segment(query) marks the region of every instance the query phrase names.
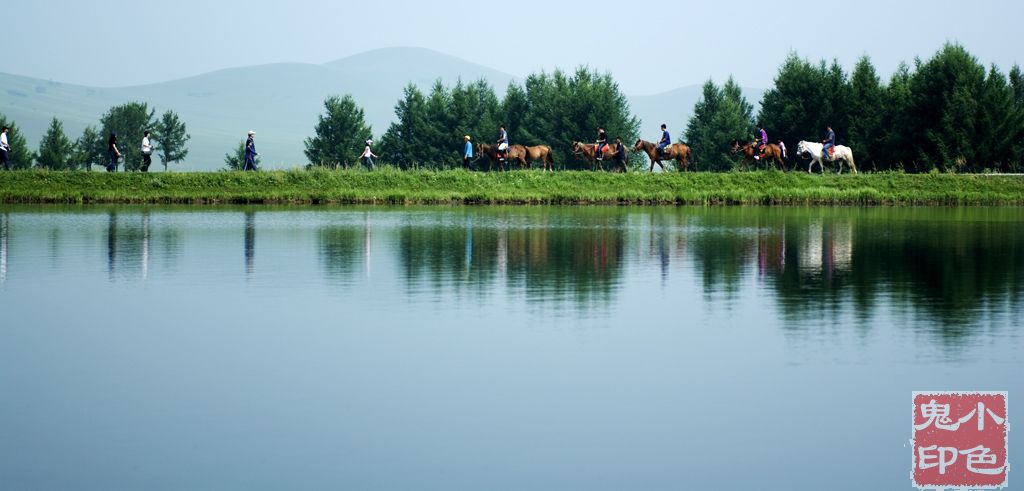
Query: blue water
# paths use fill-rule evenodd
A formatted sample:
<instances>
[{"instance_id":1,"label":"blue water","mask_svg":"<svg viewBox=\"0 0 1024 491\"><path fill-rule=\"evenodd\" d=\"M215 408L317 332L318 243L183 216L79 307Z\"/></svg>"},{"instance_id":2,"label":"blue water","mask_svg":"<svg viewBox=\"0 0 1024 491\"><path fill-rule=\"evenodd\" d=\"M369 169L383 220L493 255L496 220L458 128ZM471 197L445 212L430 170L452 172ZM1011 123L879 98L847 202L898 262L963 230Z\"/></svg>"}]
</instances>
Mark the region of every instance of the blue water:
<instances>
[{"instance_id":1,"label":"blue water","mask_svg":"<svg viewBox=\"0 0 1024 491\"><path fill-rule=\"evenodd\" d=\"M1024 209L513 208L182 208L9 206L0 208L0 489L910 489L910 403L912 390L1008 390L1012 402L1023 390ZM1010 431L1010 464L1022 439Z\"/></svg>"}]
</instances>

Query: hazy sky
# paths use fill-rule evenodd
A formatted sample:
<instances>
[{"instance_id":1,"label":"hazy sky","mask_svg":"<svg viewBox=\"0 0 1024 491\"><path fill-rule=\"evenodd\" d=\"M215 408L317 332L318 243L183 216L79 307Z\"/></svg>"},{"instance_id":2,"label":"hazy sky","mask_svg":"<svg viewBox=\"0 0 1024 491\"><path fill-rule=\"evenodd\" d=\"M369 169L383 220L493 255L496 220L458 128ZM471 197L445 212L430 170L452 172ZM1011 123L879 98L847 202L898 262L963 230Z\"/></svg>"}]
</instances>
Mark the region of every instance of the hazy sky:
<instances>
[{"instance_id":1,"label":"hazy sky","mask_svg":"<svg viewBox=\"0 0 1024 491\"><path fill-rule=\"evenodd\" d=\"M650 94L733 74L743 86L768 87L780 63L791 49L810 59L837 58L849 68L861 54L869 54L885 77L901 62L932 55L945 41L958 41L987 64L996 63L1006 72L1013 63L1024 63L1024 42L1021 35L1024 0L929 1L865 0L855 2L801 1L605 1L570 2L528 0L487 2L456 0L394 2L385 0L342 2L302 0L282 1L177 0L168 2L5 0L0 8L0 71L88 85L121 86L164 81L229 67L287 61L322 63L371 49L395 46L414 46L430 48L520 76L542 69L569 68L583 64L612 72L628 95Z\"/></svg>"}]
</instances>

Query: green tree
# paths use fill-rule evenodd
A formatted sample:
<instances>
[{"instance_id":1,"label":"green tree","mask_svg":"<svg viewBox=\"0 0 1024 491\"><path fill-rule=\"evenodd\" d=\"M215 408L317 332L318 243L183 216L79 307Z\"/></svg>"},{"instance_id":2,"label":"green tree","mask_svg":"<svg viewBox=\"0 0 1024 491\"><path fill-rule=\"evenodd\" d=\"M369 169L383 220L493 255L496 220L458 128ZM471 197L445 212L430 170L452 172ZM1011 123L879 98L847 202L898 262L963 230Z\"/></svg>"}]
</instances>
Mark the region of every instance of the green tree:
<instances>
[{"instance_id":1,"label":"green tree","mask_svg":"<svg viewBox=\"0 0 1024 491\"><path fill-rule=\"evenodd\" d=\"M351 95L342 96L330 96L324 102L325 113L318 116L318 121L314 129L316 135L305 140L305 153L311 165L335 168L339 166L347 167L352 163L356 162L366 140L372 138L371 128L365 121L364 110L358 106Z\"/></svg>"},{"instance_id":2,"label":"green tree","mask_svg":"<svg viewBox=\"0 0 1024 491\"><path fill-rule=\"evenodd\" d=\"M517 139L527 145L534 146L543 142L530 132L524 123L531 111L530 103L526 90L515 82L510 82L500 106L499 112L494 123L480 129L480 135L492 136L497 134L499 125L504 125L511 136L515 134Z\"/></svg>"},{"instance_id":3,"label":"green tree","mask_svg":"<svg viewBox=\"0 0 1024 491\"><path fill-rule=\"evenodd\" d=\"M914 171L922 170L917 167L914 135L908 111L911 101L911 91L910 84L911 74L908 66L904 63L899 66L884 91L884 98L885 110L882 114L881 128L883 133L881 154L885 159L884 168Z\"/></svg>"},{"instance_id":4,"label":"green tree","mask_svg":"<svg viewBox=\"0 0 1024 491\"><path fill-rule=\"evenodd\" d=\"M542 143L552 146L556 162L564 162L568 167L584 168L586 163L572 154L571 146L573 141L594 142L598 127L604 127L611 139L620 138L627 147L639 137L639 120L631 114L628 101L610 74L597 72L580 66L570 77L558 69L550 75L545 73L533 74L527 77L525 85L529 110L523 126L529 129L529 133L523 131L521 136L509 134L514 143L520 142L522 134L529 138L528 143ZM631 165L638 166L643 158L634 152L631 156Z\"/></svg>"},{"instance_id":5,"label":"green tree","mask_svg":"<svg viewBox=\"0 0 1024 491\"><path fill-rule=\"evenodd\" d=\"M382 159L405 168L410 168L424 163L422 148L430 144L425 138L424 131L426 123L426 104L424 94L414 85L410 84L404 90L403 99L397 103L395 109L396 121L392 123L381 139L381 151Z\"/></svg>"},{"instance_id":6,"label":"green tree","mask_svg":"<svg viewBox=\"0 0 1024 491\"><path fill-rule=\"evenodd\" d=\"M102 134L108 137L112 133L117 135L118 145L126 171L137 171L142 165L141 144L144 132L155 128L154 110L149 108L147 104L142 102L132 102L112 107L101 117Z\"/></svg>"},{"instance_id":7,"label":"green tree","mask_svg":"<svg viewBox=\"0 0 1024 491\"><path fill-rule=\"evenodd\" d=\"M752 105L746 101L738 84L730 77L723 88L719 88L709 79L704 85L701 97L695 105L694 114L688 123L684 138L694 151L695 168L700 170L725 171L732 169L738 160L730 151L730 143L734 140L742 140L748 138L752 130Z\"/></svg>"},{"instance_id":8,"label":"green tree","mask_svg":"<svg viewBox=\"0 0 1024 491\"><path fill-rule=\"evenodd\" d=\"M828 125L832 126L841 140L847 131L850 95L845 73L836 61L830 67L823 60L816 66L792 52L787 58L777 74L773 88L765 93L758 119L770 135L784 139L790 149L800 140L818 141Z\"/></svg>"},{"instance_id":9,"label":"green tree","mask_svg":"<svg viewBox=\"0 0 1024 491\"><path fill-rule=\"evenodd\" d=\"M908 111L911 127L915 135L919 135L915 140L916 159L929 168L968 170L971 166L979 164L973 144L978 141L980 107L979 103L985 86L985 68L960 45L948 44L927 62L919 63L910 81L911 98Z\"/></svg>"},{"instance_id":10,"label":"green tree","mask_svg":"<svg viewBox=\"0 0 1024 491\"><path fill-rule=\"evenodd\" d=\"M156 123L153 136L156 141L154 149L158 154L166 172L170 163L183 161L187 156L189 151L186 145L190 137L184 122L180 120L177 114L172 111L166 111Z\"/></svg>"},{"instance_id":11,"label":"green tree","mask_svg":"<svg viewBox=\"0 0 1024 491\"><path fill-rule=\"evenodd\" d=\"M234 171L240 171L244 169L245 161L245 140L241 140L234 151L226 153L224 157L225 166L225 170Z\"/></svg>"},{"instance_id":12,"label":"green tree","mask_svg":"<svg viewBox=\"0 0 1024 491\"><path fill-rule=\"evenodd\" d=\"M849 125L849 145L861 170L878 170L887 168L887 163L878 161L877 157L882 155L884 137L883 120L886 106L884 88L869 58L865 56L858 60L850 80Z\"/></svg>"},{"instance_id":13,"label":"green tree","mask_svg":"<svg viewBox=\"0 0 1024 491\"><path fill-rule=\"evenodd\" d=\"M73 155L73 149L71 141L66 135L61 121L54 117L47 131L41 139L39 151L36 158L37 167L53 170L66 170L72 167L71 162Z\"/></svg>"},{"instance_id":14,"label":"green tree","mask_svg":"<svg viewBox=\"0 0 1024 491\"><path fill-rule=\"evenodd\" d=\"M1014 94L1014 106L1019 118L1024 116L1024 75L1018 65L1014 65L1009 74L1009 82ZM1020 137L1014 145L1013 158L1011 170L1018 172L1024 168L1024 137ZM1020 127L1018 131L1024 132L1024 127ZM1024 126L1023 121L1020 126Z\"/></svg>"},{"instance_id":15,"label":"green tree","mask_svg":"<svg viewBox=\"0 0 1024 491\"><path fill-rule=\"evenodd\" d=\"M13 169L26 169L31 167L32 163L35 159L35 154L29 148L26 139L12 120L8 120L6 116L0 113L0 127L8 127L9 129L7 137L10 148L8 165Z\"/></svg>"},{"instance_id":16,"label":"green tree","mask_svg":"<svg viewBox=\"0 0 1024 491\"><path fill-rule=\"evenodd\" d=\"M452 94L443 84L441 80L437 80L425 102L425 120L424 125L419 132L420 137L426 143L418 149L419 159L425 166L433 168L445 168L453 166L459 161L458 144L460 140L454 135L456 120L452 112L453 102Z\"/></svg>"},{"instance_id":17,"label":"green tree","mask_svg":"<svg viewBox=\"0 0 1024 491\"><path fill-rule=\"evenodd\" d=\"M449 146L455 150L457 164L461 162L461 155L463 136L470 135L474 141L487 142L490 136L497 132L498 125L503 123L508 125L504 118L497 96L486 80L482 79L470 84L464 85L460 81L451 91L452 104L451 113L454 117L451 130L446 136L445 146Z\"/></svg>"},{"instance_id":18,"label":"green tree","mask_svg":"<svg viewBox=\"0 0 1024 491\"><path fill-rule=\"evenodd\" d=\"M1015 167L1015 146L1024 136L1024 115L1016 108L1014 90L1005 77L993 64L987 74L979 103L978 129L973 147L975 163L968 168L975 172L986 169L1007 171Z\"/></svg>"},{"instance_id":19,"label":"green tree","mask_svg":"<svg viewBox=\"0 0 1024 491\"><path fill-rule=\"evenodd\" d=\"M94 126L87 126L83 131L82 135L74 142L73 147L71 163L74 168L81 167L90 172L93 165L99 165L104 163L106 154L106 141Z\"/></svg>"}]
</instances>

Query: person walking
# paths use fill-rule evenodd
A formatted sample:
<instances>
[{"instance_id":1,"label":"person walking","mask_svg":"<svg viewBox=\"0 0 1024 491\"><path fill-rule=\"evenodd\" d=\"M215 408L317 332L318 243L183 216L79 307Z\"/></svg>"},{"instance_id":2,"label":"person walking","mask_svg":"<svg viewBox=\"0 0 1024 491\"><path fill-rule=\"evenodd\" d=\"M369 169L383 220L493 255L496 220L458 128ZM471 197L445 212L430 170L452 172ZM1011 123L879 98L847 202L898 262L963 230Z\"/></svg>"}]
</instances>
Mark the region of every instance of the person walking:
<instances>
[{"instance_id":1,"label":"person walking","mask_svg":"<svg viewBox=\"0 0 1024 491\"><path fill-rule=\"evenodd\" d=\"M624 170L626 169L626 151L625 147L622 143L621 138L616 138L615 141L616 147L613 159L616 166Z\"/></svg>"},{"instance_id":2,"label":"person walking","mask_svg":"<svg viewBox=\"0 0 1024 491\"><path fill-rule=\"evenodd\" d=\"M371 139L366 140L364 149L361 155L361 160L364 166L369 170L374 170L375 168L373 160L374 157L378 157L372 151L371 147L373 142Z\"/></svg>"},{"instance_id":3,"label":"person walking","mask_svg":"<svg viewBox=\"0 0 1024 491\"><path fill-rule=\"evenodd\" d=\"M4 170L10 170L9 161L10 147L8 137L9 128L5 125L0 132L0 164L2 164Z\"/></svg>"},{"instance_id":4,"label":"person walking","mask_svg":"<svg viewBox=\"0 0 1024 491\"><path fill-rule=\"evenodd\" d=\"M108 139L108 164L106 167L107 172L116 172L119 158L121 157L121 153L117 147L117 138L115 133L111 132L110 136Z\"/></svg>"},{"instance_id":5,"label":"person walking","mask_svg":"<svg viewBox=\"0 0 1024 491\"><path fill-rule=\"evenodd\" d=\"M141 168L141 172L147 172L152 162L151 153L152 155L153 148L150 141L150 131L145 131L140 150L143 158L143 163Z\"/></svg>"},{"instance_id":6,"label":"person walking","mask_svg":"<svg viewBox=\"0 0 1024 491\"><path fill-rule=\"evenodd\" d=\"M257 171L256 162L256 157L259 155L256 151L254 141L255 131L249 131L245 146L244 166L243 171Z\"/></svg>"},{"instance_id":7,"label":"person walking","mask_svg":"<svg viewBox=\"0 0 1024 491\"><path fill-rule=\"evenodd\" d=\"M468 135L464 135L464 142L463 161L464 169L470 169L470 162L473 157L473 148L471 142L471 137Z\"/></svg>"}]
</instances>

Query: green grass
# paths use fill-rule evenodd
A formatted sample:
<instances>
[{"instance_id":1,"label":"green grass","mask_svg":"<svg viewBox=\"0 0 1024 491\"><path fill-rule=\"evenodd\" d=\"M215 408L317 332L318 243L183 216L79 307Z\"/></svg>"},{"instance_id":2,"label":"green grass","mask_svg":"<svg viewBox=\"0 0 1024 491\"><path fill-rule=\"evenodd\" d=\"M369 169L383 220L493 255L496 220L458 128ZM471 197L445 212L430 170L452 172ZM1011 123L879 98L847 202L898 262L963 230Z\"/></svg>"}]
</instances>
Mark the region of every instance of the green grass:
<instances>
[{"instance_id":1,"label":"green grass","mask_svg":"<svg viewBox=\"0 0 1024 491\"><path fill-rule=\"evenodd\" d=\"M52 172L44 171L0 172L0 201L8 203L277 203L315 204L324 203L409 204L629 204L652 205L692 204L709 205L967 205L1024 204L1024 177L1015 176L899 174L817 175L795 172L651 174L645 173L616 174L570 171L546 174L537 170L487 173L458 170L432 171L401 171L387 168L373 172L358 170L303 170L260 172L154 173Z\"/></svg>"}]
</instances>

